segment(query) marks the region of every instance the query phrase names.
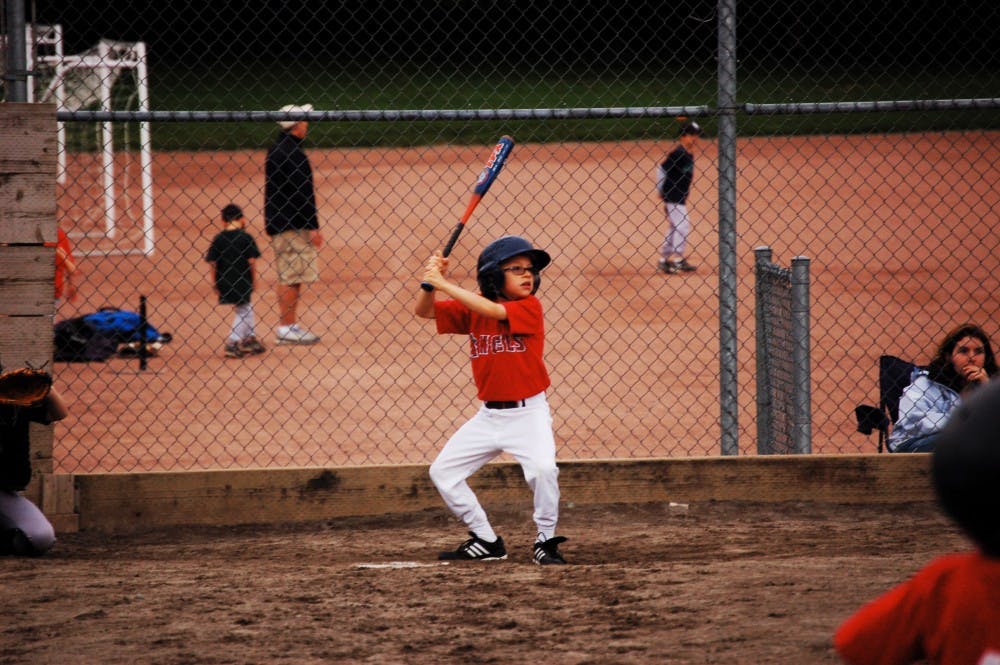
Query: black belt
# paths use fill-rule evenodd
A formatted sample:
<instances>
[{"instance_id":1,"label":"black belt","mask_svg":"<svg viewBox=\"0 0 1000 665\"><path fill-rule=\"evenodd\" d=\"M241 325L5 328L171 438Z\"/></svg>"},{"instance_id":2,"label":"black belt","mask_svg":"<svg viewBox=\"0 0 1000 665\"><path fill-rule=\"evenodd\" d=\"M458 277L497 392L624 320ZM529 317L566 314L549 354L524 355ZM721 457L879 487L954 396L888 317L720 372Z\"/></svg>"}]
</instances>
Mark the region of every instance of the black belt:
<instances>
[{"instance_id":1,"label":"black belt","mask_svg":"<svg viewBox=\"0 0 1000 665\"><path fill-rule=\"evenodd\" d=\"M526 406L526 401L522 399L523 400L507 401L486 401L483 405L488 409L507 409L520 408Z\"/></svg>"}]
</instances>

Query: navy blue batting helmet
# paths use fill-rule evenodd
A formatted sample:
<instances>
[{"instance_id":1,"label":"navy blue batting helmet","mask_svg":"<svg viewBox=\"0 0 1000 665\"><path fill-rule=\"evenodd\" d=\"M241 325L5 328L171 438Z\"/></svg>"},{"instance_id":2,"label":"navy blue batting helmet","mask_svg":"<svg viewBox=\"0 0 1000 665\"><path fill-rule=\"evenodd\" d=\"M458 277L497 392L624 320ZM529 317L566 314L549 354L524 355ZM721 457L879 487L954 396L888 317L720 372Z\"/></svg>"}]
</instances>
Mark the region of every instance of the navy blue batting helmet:
<instances>
[{"instance_id":1,"label":"navy blue batting helmet","mask_svg":"<svg viewBox=\"0 0 1000 665\"><path fill-rule=\"evenodd\" d=\"M506 261L518 256L526 256L531 260L534 279L532 294L536 292L540 284L540 271L546 267L551 261L550 255L544 251L533 247L528 241L521 237L509 235L502 237L486 246L481 253L477 262L477 281L484 297L494 301L498 299L504 284L504 275L500 266Z\"/></svg>"}]
</instances>

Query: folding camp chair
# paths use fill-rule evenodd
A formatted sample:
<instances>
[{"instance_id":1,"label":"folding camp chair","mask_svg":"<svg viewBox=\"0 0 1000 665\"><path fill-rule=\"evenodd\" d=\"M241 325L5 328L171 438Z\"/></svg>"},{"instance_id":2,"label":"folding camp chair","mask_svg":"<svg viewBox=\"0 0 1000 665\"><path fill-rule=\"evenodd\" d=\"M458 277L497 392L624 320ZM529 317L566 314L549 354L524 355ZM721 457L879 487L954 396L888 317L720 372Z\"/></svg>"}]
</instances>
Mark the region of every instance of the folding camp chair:
<instances>
[{"instance_id":1,"label":"folding camp chair","mask_svg":"<svg viewBox=\"0 0 1000 665\"><path fill-rule=\"evenodd\" d=\"M889 432L891 425L898 420L899 403L904 389L909 385L912 372L917 366L912 363L890 355L882 355L879 359L879 407L863 404L854 408L858 424L857 431L870 436L874 430L878 430L878 440L877 449L879 453L883 452Z\"/></svg>"}]
</instances>

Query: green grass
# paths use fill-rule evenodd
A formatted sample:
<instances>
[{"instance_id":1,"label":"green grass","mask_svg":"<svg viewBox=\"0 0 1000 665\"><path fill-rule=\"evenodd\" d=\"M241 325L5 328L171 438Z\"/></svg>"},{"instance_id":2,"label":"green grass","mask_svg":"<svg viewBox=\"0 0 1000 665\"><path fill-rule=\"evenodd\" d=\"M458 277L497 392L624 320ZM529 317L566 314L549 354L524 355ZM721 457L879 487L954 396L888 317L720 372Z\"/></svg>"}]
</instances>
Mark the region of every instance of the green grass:
<instances>
[{"instance_id":1,"label":"green grass","mask_svg":"<svg viewBox=\"0 0 1000 665\"><path fill-rule=\"evenodd\" d=\"M717 94L714 69L667 73L646 68L619 72L565 71L559 73L471 72L466 69L371 64L363 68L346 66L319 68L304 72L302 67L281 67L271 64L213 62L203 67L152 65L150 76L153 110L275 110L287 103L312 103L317 109L367 110L704 106L714 107ZM311 146L405 146L446 143L463 144L491 143L499 133L510 133L523 142L573 142L656 139L672 136L677 122L669 118L590 120L316 122L309 133ZM1000 96L1000 72L956 74L952 72L824 71L820 78L811 70L775 67L738 71L738 103L826 102L991 97ZM984 111L913 112L764 116L736 116L739 135L910 132L1000 128L1000 110ZM264 148L273 140L274 126L271 122L179 123L159 122L153 128L154 151ZM71 127L71 149L93 149L93 128ZM138 127L120 123L116 130L136 145ZM715 133L715 118L702 121L710 135ZM130 91L123 85L117 93L124 98Z\"/></svg>"}]
</instances>

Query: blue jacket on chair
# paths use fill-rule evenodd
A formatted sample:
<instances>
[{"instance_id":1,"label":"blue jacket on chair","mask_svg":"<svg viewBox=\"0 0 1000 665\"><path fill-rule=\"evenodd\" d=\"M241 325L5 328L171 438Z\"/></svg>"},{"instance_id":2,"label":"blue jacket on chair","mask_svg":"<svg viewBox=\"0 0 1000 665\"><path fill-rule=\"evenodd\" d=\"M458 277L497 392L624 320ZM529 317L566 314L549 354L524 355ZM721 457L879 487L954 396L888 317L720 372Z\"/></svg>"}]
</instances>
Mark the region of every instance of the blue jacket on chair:
<instances>
[{"instance_id":1,"label":"blue jacket on chair","mask_svg":"<svg viewBox=\"0 0 1000 665\"><path fill-rule=\"evenodd\" d=\"M912 372L910 384L905 388L899 403L899 417L888 438L887 445L890 450L897 451L901 444L917 437L923 437L938 432L944 425L952 411L959 403L961 399L958 393L952 389L930 379L926 369L917 368Z\"/></svg>"}]
</instances>

